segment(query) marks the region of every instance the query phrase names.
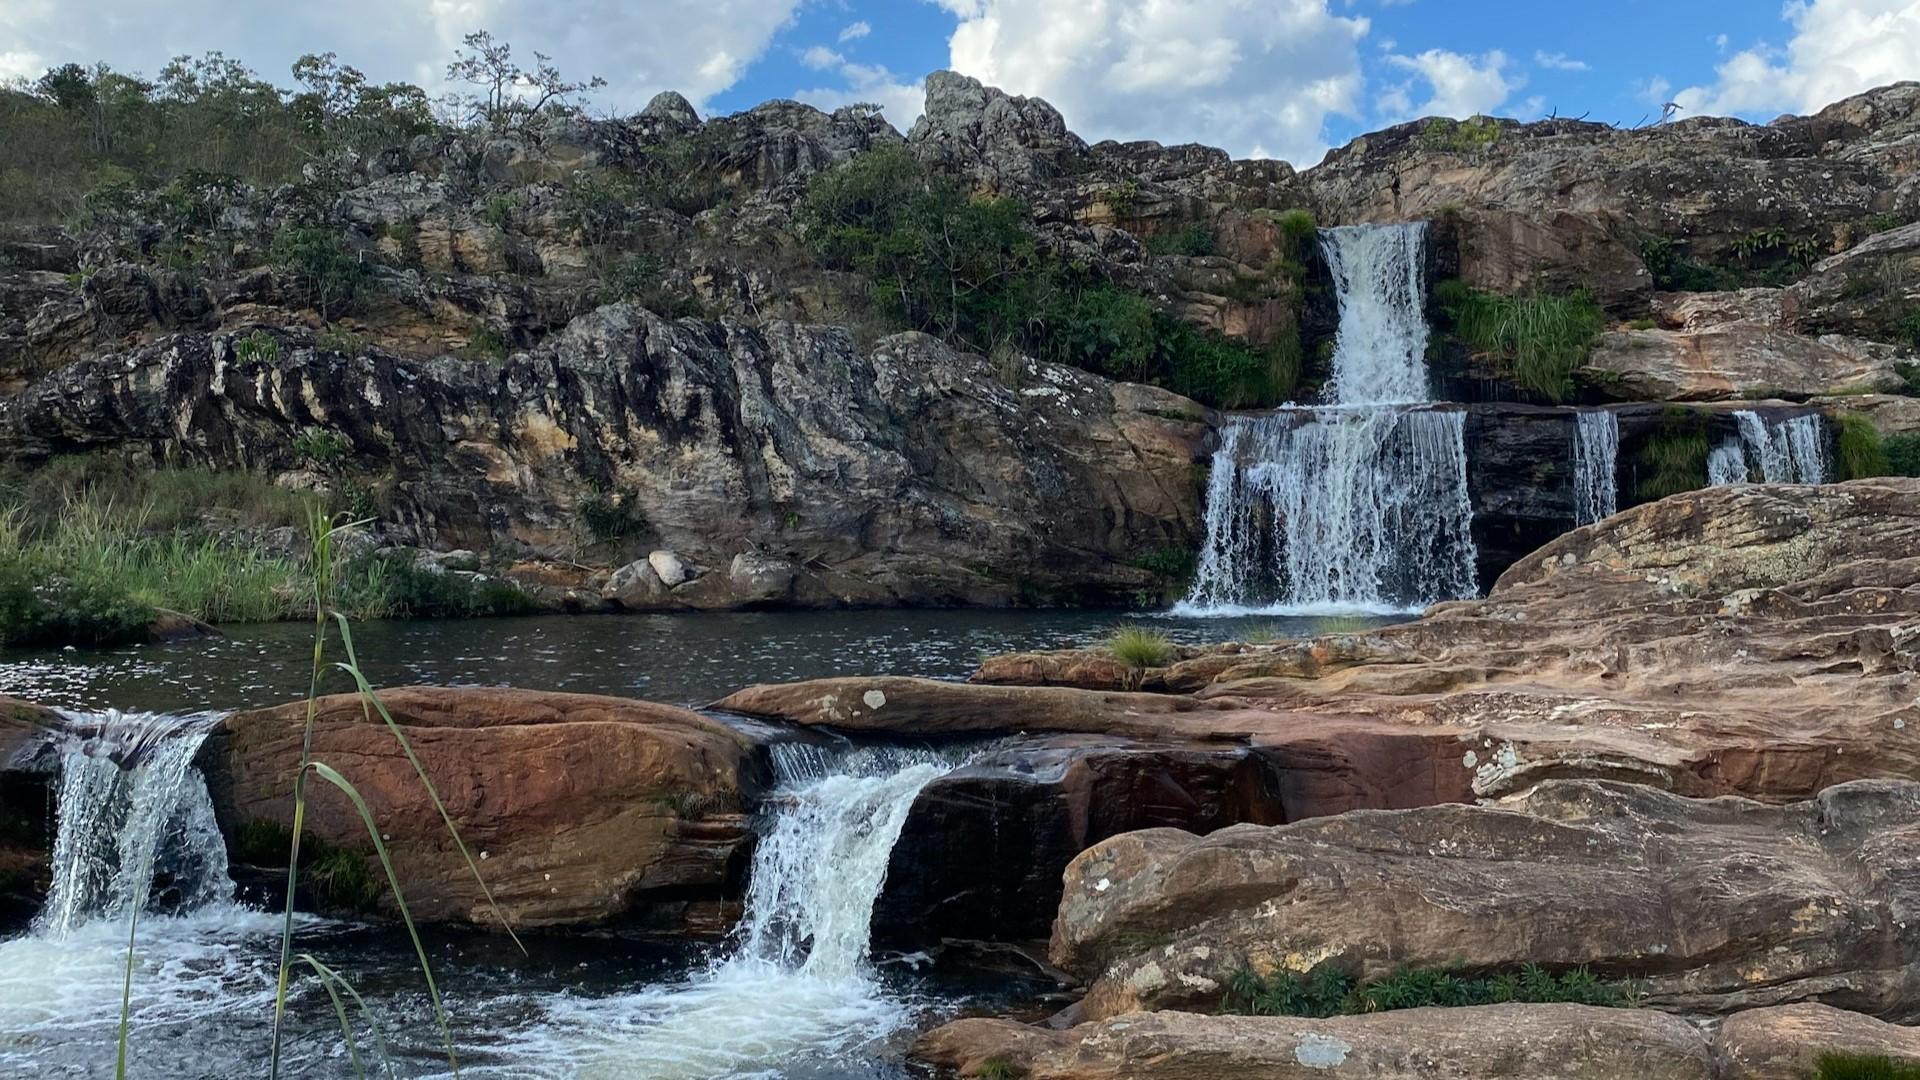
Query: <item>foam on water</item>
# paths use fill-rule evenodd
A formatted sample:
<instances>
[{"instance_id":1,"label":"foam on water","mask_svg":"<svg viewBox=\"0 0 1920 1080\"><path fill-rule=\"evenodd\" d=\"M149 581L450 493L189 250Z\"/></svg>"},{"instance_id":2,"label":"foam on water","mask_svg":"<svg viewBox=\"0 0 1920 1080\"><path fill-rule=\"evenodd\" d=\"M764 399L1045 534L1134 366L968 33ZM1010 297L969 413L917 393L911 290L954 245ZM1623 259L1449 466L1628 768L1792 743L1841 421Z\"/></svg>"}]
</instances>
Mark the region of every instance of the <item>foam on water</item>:
<instances>
[{"instance_id":1,"label":"foam on water","mask_svg":"<svg viewBox=\"0 0 1920 1080\"><path fill-rule=\"evenodd\" d=\"M1729 440L1715 447L1710 453L1707 463L1709 486L1724 486L1747 483L1750 477L1750 471L1745 452L1740 441Z\"/></svg>"},{"instance_id":2,"label":"foam on water","mask_svg":"<svg viewBox=\"0 0 1920 1080\"><path fill-rule=\"evenodd\" d=\"M1754 411L1742 410L1734 414L1747 455L1757 463L1763 480L1768 483L1824 484L1829 474L1825 426L1819 414L1811 413L1770 421Z\"/></svg>"}]
</instances>

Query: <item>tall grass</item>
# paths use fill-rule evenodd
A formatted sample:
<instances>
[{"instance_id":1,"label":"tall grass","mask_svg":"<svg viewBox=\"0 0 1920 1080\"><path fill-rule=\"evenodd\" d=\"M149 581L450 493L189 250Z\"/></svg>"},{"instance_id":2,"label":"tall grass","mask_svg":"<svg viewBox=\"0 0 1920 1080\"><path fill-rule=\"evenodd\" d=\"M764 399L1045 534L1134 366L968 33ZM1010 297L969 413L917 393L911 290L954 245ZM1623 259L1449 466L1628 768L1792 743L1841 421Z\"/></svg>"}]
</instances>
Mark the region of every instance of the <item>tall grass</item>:
<instances>
[{"instance_id":1,"label":"tall grass","mask_svg":"<svg viewBox=\"0 0 1920 1080\"><path fill-rule=\"evenodd\" d=\"M1838 479L1845 480L1889 475L1893 470L1885 444L1879 431L1866 417L1849 413L1844 413L1835 417L1833 422L1836 429L1836 459Z\"/></svg>"},{"instance_id":2,"label":"tall grass","mask_svg":"<svg viewBox=\"0 0 1920 1080\"><path fill-rule=\"evenodd\" d=\"M1830 1053L1820 1057L1815 1080L1920 1080L1920 1063L1909 1061L1897 1061L1885 1055L1846 1053Z\"/></svg>"},{"instance_id":3,"label":"tall grass","mask_svg":"<svg viewBox=\"0 0 1920 1080\"><path fill-rule=\"evenodd\" d=\"M1362 983L1346 973L1324 965L1306 976L1281 971L1264 977L1244 968L1230 978L1221 1011L1228 1014L1324 1017L1425 1007L1459 1007L1509 1003L1570 1003L1603 1006L1623 1006L1634 1000L1630 985L1599 978L1583 967L1556 974L1529 964L1519 970L1472 976L1444 970L1402 969L1380 979Z\"/></svg>"},{"instance_id":4,"label":"tall grass","mask_svg":"<svg viewBox=\"0 0 1920 1080\"><path fill-rule=\"evenodd\" d=\"M1474 352L1494 358L1517 386L1554 402L1564 401L1574 393L1573 373L1586 359L1605 324L1605 316L1591 295L1582 290L1566 294L1530 293L1514 296L1501 296L1476 290L1455 279L1435 285L1434 299L1451 321L1454 333Z\"/></svg>"},{"instance_id":5,"label":"tall grass","mask_svg":"<svg viewBox=\"0 0 1920 1080\"><path fill-rule=\"evenodd\" d=\"M1116 659L1132 668L1144 668L1162 665L1171 657L1175 649L1170 639L1160 631L1141 627L1126 626L1117 628L1108 639L1107 647Z\"/></svg>"}]
</instances>

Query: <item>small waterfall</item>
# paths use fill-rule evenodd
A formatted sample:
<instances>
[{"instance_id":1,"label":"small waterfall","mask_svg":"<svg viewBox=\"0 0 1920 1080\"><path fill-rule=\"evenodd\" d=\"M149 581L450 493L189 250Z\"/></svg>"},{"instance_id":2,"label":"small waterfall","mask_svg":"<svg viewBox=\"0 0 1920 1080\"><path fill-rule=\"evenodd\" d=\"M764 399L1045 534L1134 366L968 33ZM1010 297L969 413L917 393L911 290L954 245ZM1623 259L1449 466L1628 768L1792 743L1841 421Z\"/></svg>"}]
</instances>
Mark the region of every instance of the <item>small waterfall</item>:
<instances>
[{"instance_id":1,"label":"small waterfall","mask_svg":"<svg viewBox=\"0 0 1920 1080\"><path fill-rule=\"evenodd\" d=\"M1477 592L1462 412L1417 407L1429 398L1424 307L1424 223L1343 227L1323 230L1319 239L1338 292L1340 322L1326 407L1280 409L1264 415L1231 418L1220 430L1206 497L1206 539L1189 596L1175 611L1196 615L1408 610Z\"/></svg>"},{"instance_id":2,"label":"small waterfall","mask_svg":"<svg viewBox=\"0 0 1920 1080\"><path fill-rule=\"evenodd\" d=\"M96 731L64 753L58 796L52 879L48 898L33 927L38 934L59 937L97 919L122 921L132 909L147 906L157 871L170 876L180 909L190 909L231 898L225 843L218 829L204 780L191 763L216 717L109 713L75 720L78 725Z\"/></svg>"},{"instance_id":3,"label":"small waterfall","mask_svg":"<svg viewBox=\"0 0 1920 1080\"><path fill-rule=\"evenodd\" d=\"M1747 453L1757 462L1763 480L1768 483L1823 484L1829 476L1824 423L1818 414L1806 413L1770 423L1756 412L1743 410L1734 414Z\"/></svg>"},{"instance_id":4,"label":"small waterfall","mask_svg":"<svg viewBox=\"0 0 1920 1080\"><path fill-rule=\"evenodd\" d=\"M1713 487L1747 483L1750 475L1748 462L1741 443L1736 440L1727 440L1714 448L1709 455L1707 468L1709 485Z\"/></svg>"},{"instance_id":5,"label":"small waterfall","mask_svg":"<svg viewBox=\"0 0 1920 1080\"><path fill-rule=\"evenodd\" d=\"M1401 610L1474 594L1476 552L1470 535L1471 507L1467 495L1463 413L1397 409L1283 410L1260 417L1236 418L1223 429L1210 480L1207 542L1198 564L1188 607L1212 612L1268 607L1278 610Z\"/></svg>"},{"instance_id":6,"label":"small waterfall","mask_svg":"<svg viewBox=\"0 0 1920 1080\"><path fill-rule=\"evenodd\" d=\"M770 751L779 784L768 800L773 812L754 854L745 911L733 953L687 984L619 997L555 1003L539 1037L550 1041L556 1031L574 1045L564 1053L578 1064L573 1075L641 1080L771 1075L782 1067L804 1071L857 1055L907 1024L913 1011L881 986L869 964L870 922L894 847L918 793L955 764L932 753L884 749L825 752L814 746L777 744Z\"/></svg>"},{"instance_id":7,"label":"small waterfall","mask_svg":"<svg viewBox=\"0 0 1920 1080\"><path fill-rule=\"evenodd\" d=\"M1429 331L1425 318L1424 250L1426 222L1408 224L1349 226L1321 230L1319 243L1334 280L1340 315L1328 400L1336 404L1413 404L1430 400L1426 359Z\"/></svg>"},{"instance_id":8,"label":"small waterfall","mask_svg":"<svg viewBox=\"0 0 1920 1080\"><path fill-rule=\"evenodd\" d=\"M1574 446L1575 477L1574 484L1576 525L1586 525L1613 515L1617 509L1616 475L1619 440L1618 418L1613 412L1605 410L1585 410L1577 413Z\"/></svg>"}]
</instances>

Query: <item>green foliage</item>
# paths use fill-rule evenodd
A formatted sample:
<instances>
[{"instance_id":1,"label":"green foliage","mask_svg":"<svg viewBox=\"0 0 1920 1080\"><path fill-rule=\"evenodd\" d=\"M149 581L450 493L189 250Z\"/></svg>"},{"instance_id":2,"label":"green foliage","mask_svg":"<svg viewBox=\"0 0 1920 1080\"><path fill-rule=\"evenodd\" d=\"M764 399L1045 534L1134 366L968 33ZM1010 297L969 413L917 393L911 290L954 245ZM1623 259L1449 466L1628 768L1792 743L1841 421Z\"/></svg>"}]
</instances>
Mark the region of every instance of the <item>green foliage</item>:
<instances>
[{"instance_id":1,"label":"green foliage","mask_svg":"<svg viewBox=\"0 0 1920 1080\"><path fill-rule=\"evenodd\" d=\"M1640 254L1656 289L1663 291L1717 291L1739 287L1737 276L1725 270L1708 266L1689 257L1683 244L1671 238L1656 236L1642 242Z\"/></svg>"},{"instance_id":2,"label":"green foliage","mask_svg":"<svg viewBox=\"0 0 1920 1080\"><path fill-rule=\"evenodd\" d=\"M1884 437L1883 449L1887 461L1889 475L1920 477L1920 433L1909 433Z\"/></svg>"},{"instance_id":3,"label":"green foliage","mask_svg":"<svg viewBox=\"0 0 1920 1080\"><path fill-rule=\"evenodd\" d=\"M1843 413L1835 417L1837 479L1846 480L1888 475L1892 467L1881 434L1866 417L1849 413Z\"/></svg>"},{"instance_id":4,"label":"green foliage","mask_svg":"<svg viewBox=\"0 0 1920 1080\"><path fill-rule=\"evenodd\" d=\"M1197 559L1190 549L1178 546L1168 546L1141 556L1133 564L1173 584L1183 584L1192 578Z\"/></svg>"},{"instance_id":5,"label":"green foliage","mask_svg":"<svg viewBox=\"0 0 1920 1080\"><path fill-rule=\"evenodd\" d=\"M105 646L140 640L157 613L153 608L135 599L121 583L100 576L91 569L62 573L44 561L16 551L0 553L0 646L68 645Z\"/></svg>"},{"instance_id":6,"label":"green foliage","mask_svg":"<svg viewBox=\"0 0 1920 1080\"><path fill-rule=\"evenodd\" d=\"M1896 1061L1884 1055L1845 1053L1828 1053L1819 1059L1815 1080L1920 1080L1920 1063L1908 1061Z\"/></svg>"},{"instance_id":7,"label":"green foliage","mask_svg":"<svg viewBox=\"0 0 1920 1080\"><path fill-rule=\"evenodd\" d=\"M296 297L320 314L323 319L352 312L372 289L372 267L345 248L340 236L326 228L290 226L281 230L272 241L270 257L274 265L287 274Z\"/></svg>"},{"instance_id":8,"label":"green foliage","mask_svg":"<svg viewBox=\"0 0 1920 1080\"><path fill-rule=\"evenodd\" d=\"M350 357L362 354L369 348L369 342L363 336L335 326L329 325L316 335L314 344L317 351Z\"/></svg>"},{"instance_id":9,"label":"green foliage","mask_svg":"<svg viewBox=\"0 0 1920 1080\"><path fill-rule=\"evenodd\" d=\"M316 428L307 430L293 440L293 450L296 456L311 463L322 466L332 466L352 456L353 448L350 440L339 433Z\"/></svg>"},{"instance_id":10,"label":"green foliage","mask_svg":"<svg viewBox=\"0 0 1920 1080\"><path fill-rule=\"evenodd\" d=\"M308 862L308 880L314 899L323 910L338 912L370 912L376 908L381 888L369 871L366 853L338 847L309 832L303 835L300 846ZM292 849L292 830L282 823L264 818L256 818L248 821L235 832L230 848L232 856L242 863L266 869L286 868Z\"/></svg>"},{"instance_id":11,"label":"green foliage","mask_svg":"<svg viewBox=\"0 0 1920 1080\"><path fill-rule=\"evenodd\" d=\"M271 362L277 360L281 354L278 340L264 331L256 331L235 342L234 348L236 356L242 361L251 362Z\"/></svg>"},{"instance_id":12,"label":"green foliage","mask_svg":"<svg viewBox=\"0 0 1920 1080\"><path fill-rule=\"evenodd\" d=\"M629 500L605 491L594 491L580 498L576 505L576 513L581 523L593 539L600 542L612 542L641 531L646 524Z\"/></svg>"},{"instance_id":13,"label":"green foliage","mask_svg":"<svg viewBox=\"0 0 1920 1080\"><path fill-rule=\"evenodd\" d=\"M1569 1003L1602 1006L1628 1005L1631 996L1627 984L1600 979L1583 967L1555 974L1533 964L1516 971L1469 977L1453 971L1402 969L1384 978L1364 983L1327 965L1305 976L1280 971L1266 978L1244 968L1231 977L1221 1012L1242 1015L1298 1016L1314 1018L1425 1007L1455 1007L1510 1003Z\"/></svg>"},{"instance_id":14,"label":"green foliage","mask_svg":"<svg viewBox=\"0 0 1920 1080\"><path fill-rule=\"evenodd\" d=\"M513 196L502 194L489 198L484 205L479 216L485 222L504 231L510 227L515 206Z\"/></svg>"},{"instance_id":15,"label":"green foliage","mask_svg":"<svg viewBox=\"0 0 1920 1080\"><path fill-rule=\"evenodd\" d=\"M1803 271L1819 259L1821 252L1819 244L1810 238L1795 236L1779 229L1764 229L1745 234L1735 240L1733 246L1735 258L1743 268L1751 269L1762 265L1782 267L1791 272Z\"/></svg>"},{"instance_id":16,"label":"green foliage","mask_svg":"<svg viewBox=\"0 0 1920 1080\"><path fill-rule=\"evenodd\" d=\"M1161 631L1135 626L1124 626L1115 629L1108 639L1107 646L1112 655L1121 662L1133 668L1145 668L1163 665L1174 652L1172 641Z\"/></svg>"},{"instance_id":17,"label":"green foliage","mask_svg":"<svg viewBox=\"0 0 1920 1080\"><path fill-rule=\"evenodd\" d=\"M1164 314L1155 313L1159 382L1176 392L1206 404L1229 409L1267 407L1289 400L1296 391L1302 366L1302 348L1297 333L1291 333L1258 350Z\"/></svg>"},{"instance_id":18,"label":"green foliage","mask_svg":"<svg viewBox=\"0 0 1920 1080\"><path fill-rule=\"evenodd\" d=\"M1900 314L1894 321L1894 335L1900 340L1920 350L1920 307L1912 307ZM1910 385L1914 381L1903 372L1903 377L1907 377Z\"/></svg>"},{"instance_id":19,"label":"green foliage","mask_svg":"<svg viewBox=\"0 0 1920 1080\"><path fill-rule=\"evenodd\" d=\"M1472 351L1494 358L1515 385L1554 402L1564 401L1573 393L1573 372L1584 362L1605 323L1605 315L1586 291L1562 295L1535 293L1509 297L1480 292L1455 279L1439 283L1434 290L1434 299L1450 320L1453 331Z\"/></svg>"},{"instance_id":20,"label":"green foliage","mask_svg":"<svg viewBox=\"0 0 1920 1080\"><path fill-rule=\"evenodd\" d=\"M1478 152L1494 145L1500 140L1502 133L1500 125L1490 117L1477 116L1464 121L1441 117L1428 119L1420 134L1420 143L1424 149L1463 154Z\"/></svg>"},{"instance_id":21,"label":"green foliage","mask_svg":"<svg viewBox=\"0 0 1920 1080\"><path fill-rule=\"evenodd\" d=\"M511 354L511 343L502 332L490 324L481 323L471 331L464 353L468 357L478 359L499 360L504 359Z\"/></svg>"},{"instance_id":22,"label":"green foliage","mask_svg":"<svg viewBox=\"0 0 1920 1080\"><path fill-rule=\"evenodd\" d=\"M410 552L396 551L373 554L343 567L343 577L361 580L362 598L356 606L369 606L368 592L378 595L377 609L386 617L407 618L462 618L524 614L535 609L534 600L512 582L422 566Z\"/></svg>"},{"instance_id":23,"label":"green foliage","mask_svg":"<svg viewBox=\"0 0 1920 1080\"><path fill-rule=\"evenodd\" d=\"M1003 1057L996 1056L985 1059L973 1074L976 1080L1019 1080L1028 1075L1028 1070Z\"/></svg>"},{"instance_id":24,"label":"green foliage","mask_svg":"<svg viewBox=\"0 0 1920 1080\"><path fill-rule=\"evenodd\" d=\"M1145 246L1150 254L1195 257L1210 256L1217 253L1217 239L1210 224L1196 222L1169 233L1160 233L1149 237Z\"/></svg>"},{"instance_id":25,"label":"green foliage","mask_svg":"<svg viewBox=\"0 0 1920 1080\"><path fill-rule=\"evenodd\" d=\"M1663 414L1660 429L1647 438L1640 450L1637 490L1641 499L1652 500L1707 486L1707 461L1710 454L1708 435L1702 418L1684 409L1670 407Z\"/></svg>"}]
</instances>

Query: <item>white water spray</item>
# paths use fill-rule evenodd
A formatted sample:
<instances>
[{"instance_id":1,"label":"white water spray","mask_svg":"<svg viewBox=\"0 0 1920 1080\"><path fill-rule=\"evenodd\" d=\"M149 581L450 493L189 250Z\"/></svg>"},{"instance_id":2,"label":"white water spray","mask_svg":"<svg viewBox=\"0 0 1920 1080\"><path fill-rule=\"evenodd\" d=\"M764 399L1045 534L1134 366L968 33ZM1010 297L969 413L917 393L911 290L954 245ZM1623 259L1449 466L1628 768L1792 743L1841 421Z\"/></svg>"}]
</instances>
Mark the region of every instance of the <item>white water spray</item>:
<instances>
[{"instance_id":1,"label":"white water spray","mask_svg":"<svg viewBox=\"0 0 1920 1080\"><path fill-rule=\"evenodd\" d=\"M1616 475L1619 440L1618 418L1613 412L1605 410L1586 410L1577 412L1574 449L1575 474L1574 485L1576 525L1586 525L1611 516L1617 511Z\"/></svg>"},{"instance_id":2,"label":"white water spray","mask_svg":"<svg viewBox=\"0 0 1920 1080\"><path fill-rule=\"evenodd\" d=\"M1728 440L1715 447L1710 453L1707 464L1709 485L1714 487L1748 483L1750 475L1749 465L1741 443L1736 440Z\"/></svg>"},{"instance_id":3,"label":"white water spray","mask_svg":"<svg viewBox=\"0 0 1920 1080\"><path fill-rule=\"evenodd\" d=\"M773 817L755 852L745 913L734 953L686 984L610 999L558 1002L549 1022L567 1034L579 1076L673 1080L784 1075L855 1056L907 1024L913 1010L879 985L869 964L870 922L895 844L919 791L953 766L932 753L864 749L829 761L810 747L775 746L772 758L781 783L772 797Z\"/></svg>"},{"instance_id":4,"label":"white water spray","mask_svg":"<svg viewBox=\"0 0 1920 1080\"><path fill-rule=\"evenodd\" d=\"M1757 462L1763 480L1768 483L1823 484L1829 475L1825 427L1819 414L1808 413L1770 422L1754 411L1742 410L1734 414L1747 453Z\"/></svg>"},{"instance_id":5,"label":"white water spray","mask_svg":"<svg viewBox=\"0 0 1920 1080\"><path fill-rule=\"evenodd\" d=\"M1206 537L1189 597L1175 613L1194 615L1357 613L1398 612L1477 592L1462 412L1417 407L1428 395L1423 275L1425 224L1331 228L1321 233L1321 247L1333 274L1341 314L1328 407L1280 409L1263 416L1231 418L1220 430L1206 497Z\"/></svg>"}]
</instances>

